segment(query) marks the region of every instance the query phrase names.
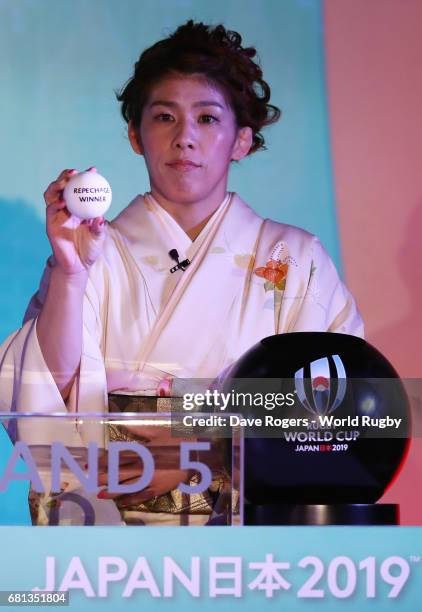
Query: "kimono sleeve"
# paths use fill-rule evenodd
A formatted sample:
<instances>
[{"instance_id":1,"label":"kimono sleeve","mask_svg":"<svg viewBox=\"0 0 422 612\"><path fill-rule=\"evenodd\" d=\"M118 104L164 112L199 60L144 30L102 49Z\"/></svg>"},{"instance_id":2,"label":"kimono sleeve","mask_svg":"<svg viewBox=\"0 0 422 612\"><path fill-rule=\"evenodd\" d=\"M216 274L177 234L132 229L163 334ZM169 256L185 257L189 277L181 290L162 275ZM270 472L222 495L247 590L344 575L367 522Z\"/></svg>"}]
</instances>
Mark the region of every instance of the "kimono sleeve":
<instances>
[{"instance_id":1,"label":"kimono sleeve","mask_svg":"<svg viewBox=\"0 0 422 612\"><path fill-rule=\"evenodd\" d=\"M82 379L85 395L94 396L100 400L96 404L96 408L102 409L104 405L104 395L105 375L103 361L100 349L101 325L99 310L99 299L90 280L84 298L84 318L83 343L80 372L72 388L69 398L65 404L45 361L38 340L36 329L37 321L47 294L51 272L55 263L51 256L45 268L38 291L31 299L25 314L22 327L8 337L0 347L0 410L7 412L40 412L45 413L54 412L77 411L81 391Z\"/></svg>"},{"instance_id":2,"label":"kimono sleeve","mask_svg":"<svg viewBox=\"0 0 422 612\"><path fill-rule=\"evenodd\" d=\"M87 287L84 298L84 328L93 339L99 346L101 336L100 300L91 278L89 278ZM23 324L32 319L37 318L40 313L46 298L52 271L56 263L53 254L47 260L40 282L37 292L31 298L24 315Z\"/></svg>"},{"instance_id":3,"label":"kimono sleeve","mask_svg":"<svg viewBox=\"0 0 422 612\"><path fill-rule=\"evenodd\" d=\"M308 284L300 312L294 328L304 331L324 331L342 333L364 337L364 326L354 298L340 279L335 266L330 257L318 239L313 237L311 252L311 265Z\"/></svg>"},{"instance_id":4,"label":"kimono sleeve","mask_svg":"<svg viewBox=\"0 0 422 612\"><path fill-rule=\"evenodd\" d=\"M34 295L31 298L24 315L23 320L23 326L28 321L35 318L39 315L46 298L51 275L51 273L55 265L55 260L54 255L50 255L46 262L46 263L40 282L38 289Z\"/></svg>"}]
</instances>

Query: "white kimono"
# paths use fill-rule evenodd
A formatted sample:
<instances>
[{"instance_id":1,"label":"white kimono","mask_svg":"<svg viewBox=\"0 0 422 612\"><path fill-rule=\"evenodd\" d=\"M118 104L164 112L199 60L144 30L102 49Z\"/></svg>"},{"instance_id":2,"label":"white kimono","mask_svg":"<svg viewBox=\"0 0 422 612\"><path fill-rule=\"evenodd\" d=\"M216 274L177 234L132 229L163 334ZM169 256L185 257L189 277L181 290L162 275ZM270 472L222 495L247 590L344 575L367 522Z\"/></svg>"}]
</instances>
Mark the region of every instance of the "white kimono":
<instances>
[{"instance_id":1,"label":"white kimono","mask_svg":"<svg viewBox=\"0 0 422 612\"><path fill-rule=\"evenodd\" d=\"M0 350L0 411L59 412L67 409L83 413L108 411L107 392L155 396L175 378L214 378L259 340L269 335L299 331L331 331L363 336L363 324L352 297L340 280L334 265L316 237L299 228L263 219L235 194L229 194L193 242L175 221L150 195L135 198L108 226L103 253L91 269L84 302L84 321L83 344L79 378L75 383L66 407L43 358L36 334L36 319L46 294L51 266L51 261L44 274L40 288L27 310L27 322L4 342ZM168 272L174 264L168 252L175 247L181 260L187 258L192 261L185 271Z\"/></svg>"},{"instance_id":2,"label":"white kimono","mask_svg":"<svg viewBox=\"0 0 422 612\"><path fill-rule=\"evenodd\" d=\"M262 219L235 194L229 194L193 243L173 219L150 195L139 196L108 225L103 253L91 269L84 301L84 328L80 371L66 406L45 363L37 338L36 321L46 294L53 260L49 261L38 292L30 302L24 326L8 338L0 348L0 411L48 413L60 412L99 413L108 411L108 392L155 396L169 390L174 379L215 378L260 339L274 334L298 331L327 331L363 335L363 327L354 300L342 283L332 262L317 238L302 229ZM45 445L55 440L65 440L68 446L80 447L91 441L107 446L107 427L102 426L99 419L77 421L77 425L49 418L35 427L27 420L19 425L19 436L28 442ZM169 272L174 263L168 254L171 249L177 249L180 260L188 259L192 262L185 271ZM142 521L174 523L174 518L165 513L142 513ZM202 503L191 496L189 508ZM202 525L208 517L196 518ZM113 520L119 524L119 513Z\"/></svg>"}]
</instances>

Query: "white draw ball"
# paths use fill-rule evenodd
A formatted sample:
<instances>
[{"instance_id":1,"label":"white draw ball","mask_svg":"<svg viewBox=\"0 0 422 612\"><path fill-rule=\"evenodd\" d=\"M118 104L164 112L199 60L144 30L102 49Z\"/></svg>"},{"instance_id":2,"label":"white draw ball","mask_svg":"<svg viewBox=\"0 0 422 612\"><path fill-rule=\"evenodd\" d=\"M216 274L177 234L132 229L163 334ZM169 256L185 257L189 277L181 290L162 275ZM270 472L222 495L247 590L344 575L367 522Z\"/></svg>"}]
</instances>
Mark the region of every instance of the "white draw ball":
<instances>
[{"instance_id":1,"label":"white draw ball","mask_svg":"<svg viewBox=\"0 0 422 612\"><path fill-rule=\"evenodd\" d=\"M111 188L107 180L102 176L96 172L90 171L85 171L72 176L68 182L64 190L63 195L67 208L71 214L85 220L103 216L110 206L112 199L112 193Z\"/></svg>"}]
</instances>

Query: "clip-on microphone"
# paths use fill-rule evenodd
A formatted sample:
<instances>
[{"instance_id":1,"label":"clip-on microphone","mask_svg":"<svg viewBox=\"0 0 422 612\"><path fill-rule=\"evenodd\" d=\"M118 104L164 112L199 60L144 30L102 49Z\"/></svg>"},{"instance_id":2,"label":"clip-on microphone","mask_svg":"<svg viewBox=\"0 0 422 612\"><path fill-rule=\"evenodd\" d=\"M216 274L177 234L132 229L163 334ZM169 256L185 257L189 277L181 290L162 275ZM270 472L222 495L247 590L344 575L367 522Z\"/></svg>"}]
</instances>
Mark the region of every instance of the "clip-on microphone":
<instances>
[{"instance_id":1,"label":"clip-on microphone","mask_svg":"<svg viewBox=\"0 0 422 612\"><path fill-rule=\"evenodd\" d=\"M177 250L175 249L171 249L168 254L174 261L178 264L170 269L170 273L173 273L180 269L184 272L185 270L191 262L188 258L180 262L179 259L179 255Z\"/></svg>"}]
</instances>

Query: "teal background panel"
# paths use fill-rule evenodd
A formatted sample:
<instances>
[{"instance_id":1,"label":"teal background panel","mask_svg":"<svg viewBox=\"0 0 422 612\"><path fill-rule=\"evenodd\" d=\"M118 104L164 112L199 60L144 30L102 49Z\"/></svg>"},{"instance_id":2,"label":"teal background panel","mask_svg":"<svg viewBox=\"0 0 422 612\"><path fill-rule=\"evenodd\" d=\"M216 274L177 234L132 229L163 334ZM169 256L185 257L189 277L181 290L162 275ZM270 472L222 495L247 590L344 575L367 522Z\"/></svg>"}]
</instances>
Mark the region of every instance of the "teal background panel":
<instances>
[{"instance_id":1,"label":"teal background panel","mask_svg":"<svg viewBox=\"0 0 422 612\"><path fill-rule=\"evenodd\" d=\"M6 491L0 492L0 525L31 525L31 520L28 501L29 487L29 480L14 480L8 484ZM3 476L6 466L10 458L13 448L13 444L4 426L0 422L0 477ZM14 470L16 473L27 472L27 466L23 460L19 459Z\"/></svg>"},{"instance_id":2,"label":"teal background panel","mask_svg":"<svg viewBox=\"0 0 422 612\"><path fill-rule=\"evenodd\" d=\"M257 46L265 77L272 87L272 102L283 110L281 121L264 131L269 150L251 156L232 169L229 188L236 191L262 215L301 226L318 235L336 262L340 265L331 169L326 98L321 4L319 0L213 0L74 0L70 2L51 0L0 0L0 67L2 90L0 101L1 167L0 200L2 256L0 266L0 341L19 326L30 295L35 291L49 247L45 234L43 191L62 169L70 167L82 169L94 164L109 181L113 190L113 203L107 217L111 218L137 194L150 188L142 159L134 155L127 140L126 130L114 93L126 82L141 51L191 18L216 25L220 22L242 33L244 44Z\"/></svg>"}]
</instances>

